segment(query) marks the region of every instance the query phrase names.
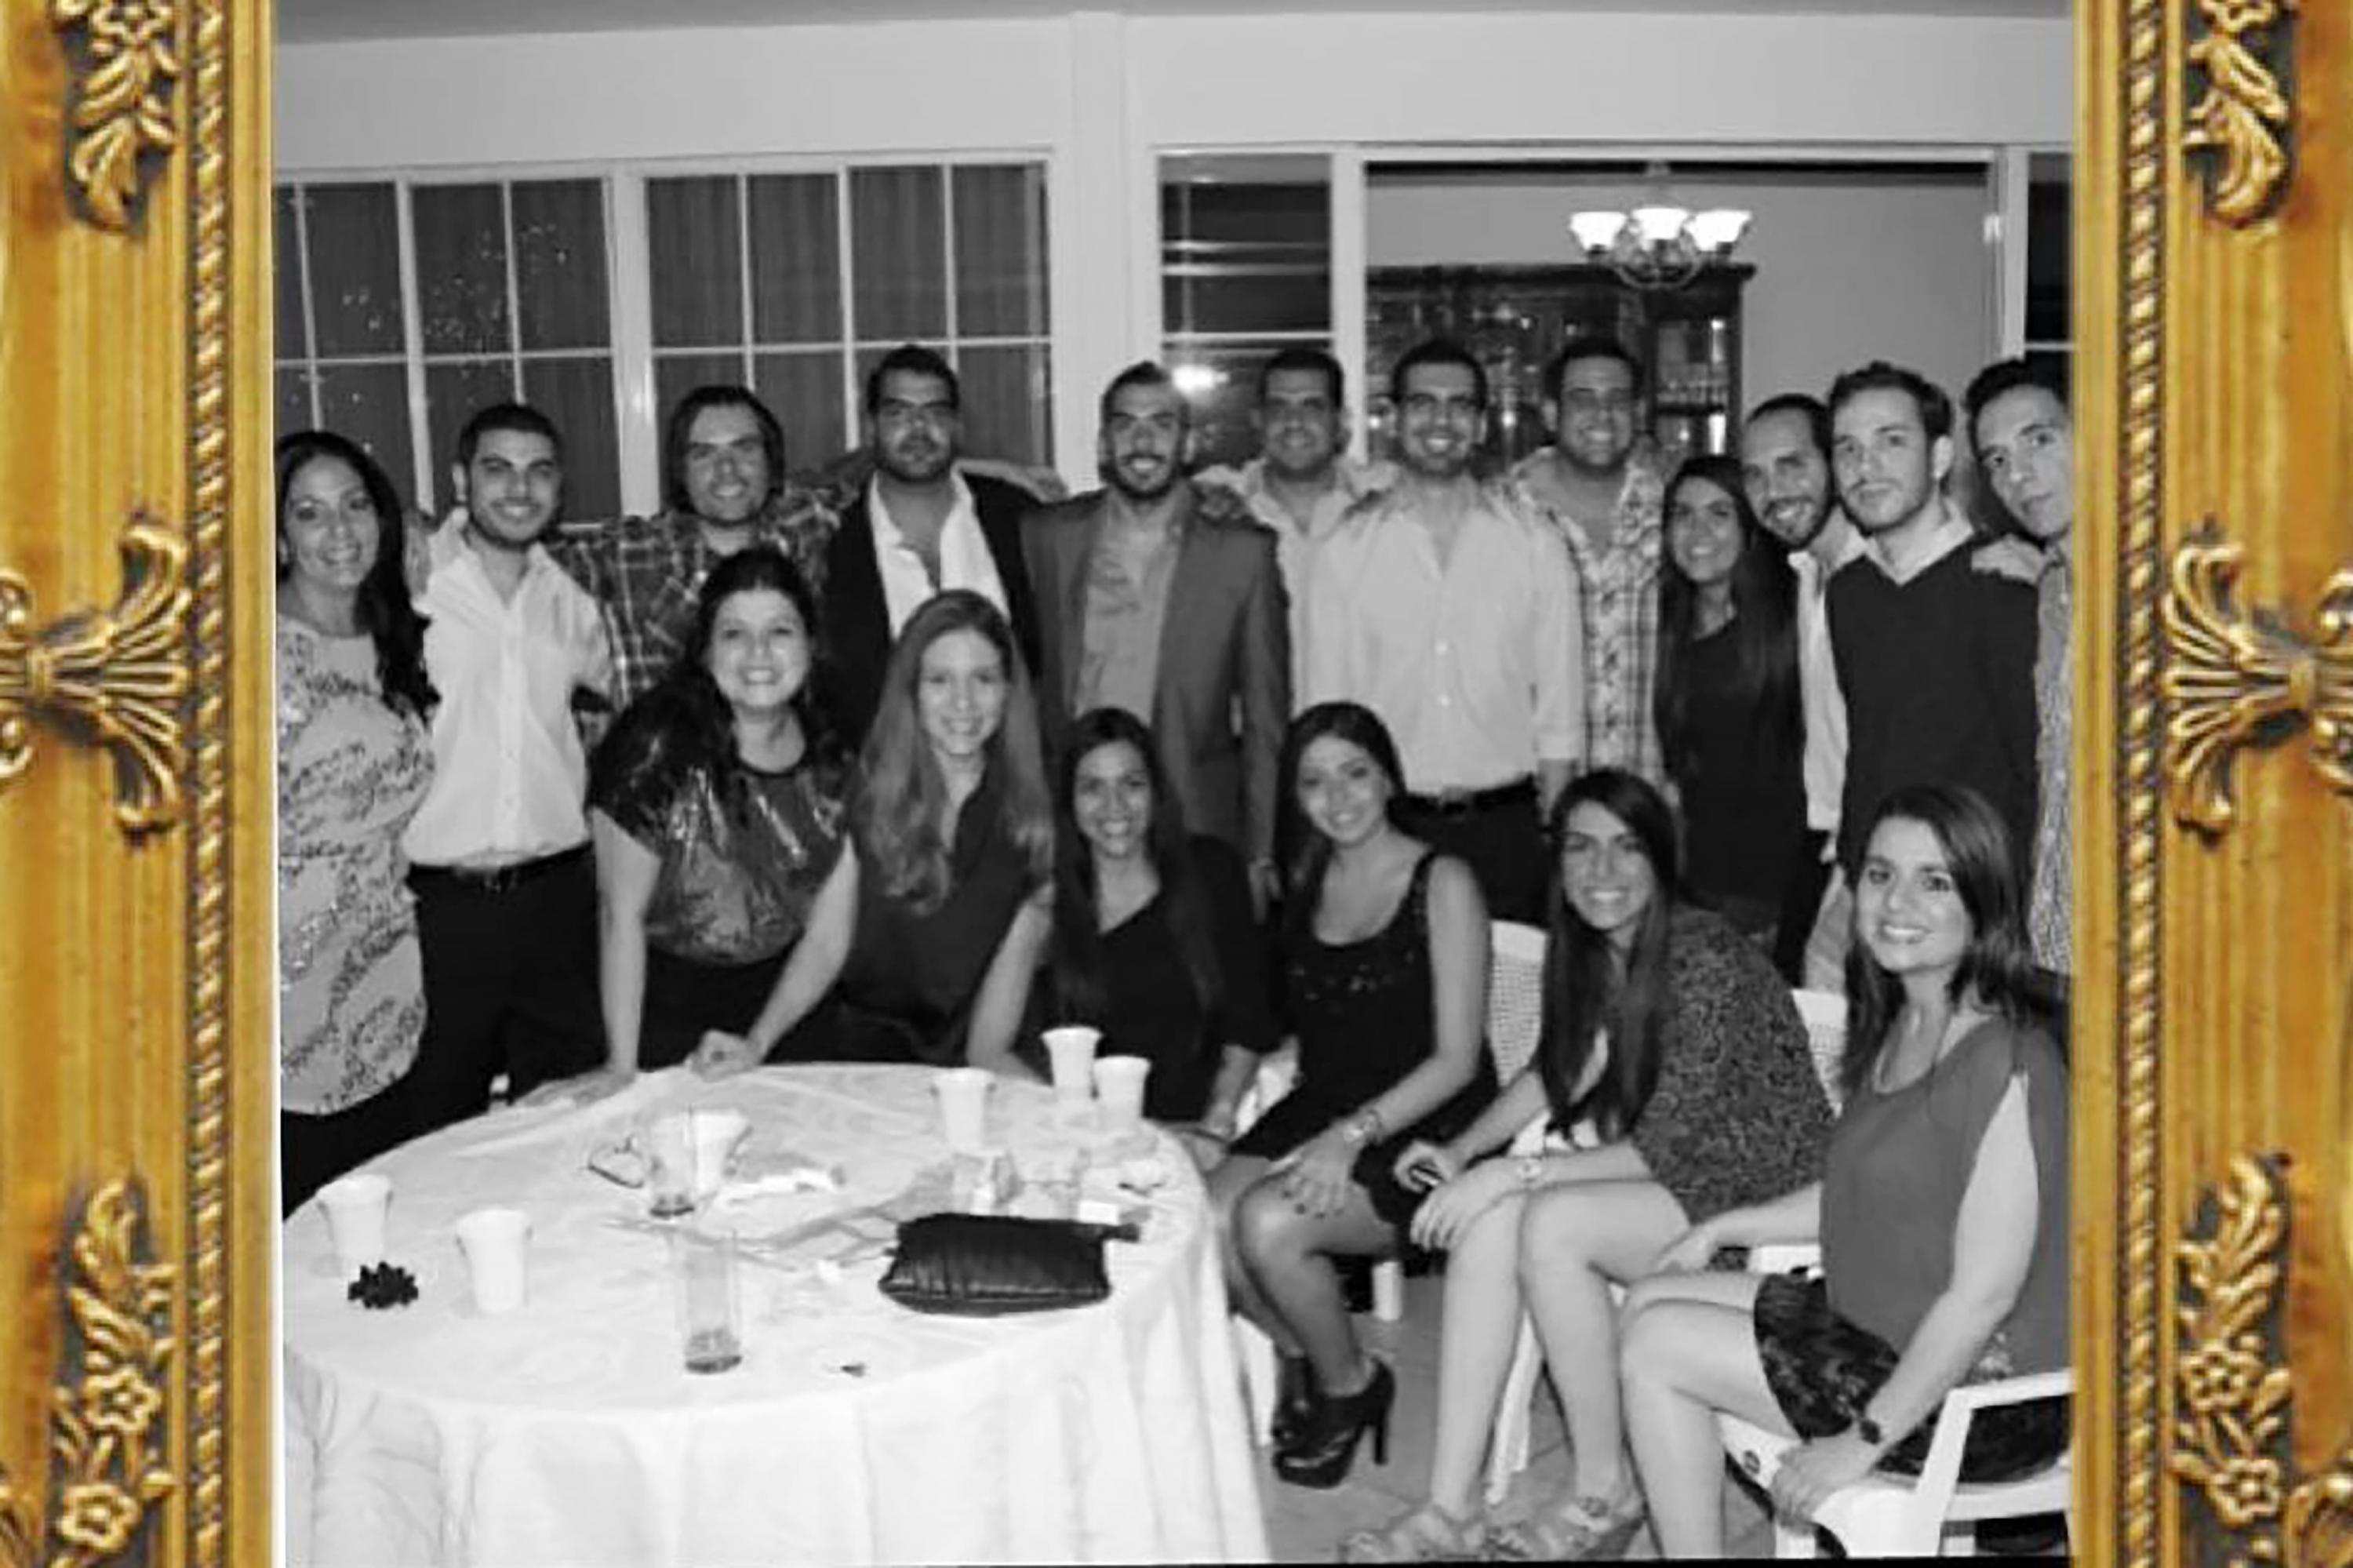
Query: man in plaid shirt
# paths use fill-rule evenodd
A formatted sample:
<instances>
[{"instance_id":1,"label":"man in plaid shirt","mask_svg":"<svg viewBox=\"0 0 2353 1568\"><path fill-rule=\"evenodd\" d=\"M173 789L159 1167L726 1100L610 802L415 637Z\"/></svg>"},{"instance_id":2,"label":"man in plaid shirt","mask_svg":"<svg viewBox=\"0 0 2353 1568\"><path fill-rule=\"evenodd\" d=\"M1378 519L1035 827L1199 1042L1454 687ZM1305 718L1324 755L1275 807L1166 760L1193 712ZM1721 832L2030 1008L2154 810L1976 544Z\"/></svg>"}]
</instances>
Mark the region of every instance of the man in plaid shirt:
<instances>
[{"instance_id":1,"label":"man in plaid shirt","mask_svg":"<svg viewBox=\"0 0 2353 1568\"><path fill-rule=\"evenodd\" d=\"M666 426L663 457L665 510L652 518L625 517L552 546L554 556L602 604L615 655L614 703L617 713L658 681L686 641L703 578L720 559L751 545L772 545L786 553L821 596L825 551L835 525L836 509L824 494L787 482L782 430L773 413L748 389L733 386L705 386L690 392L674 408Z\"/></svg>"}]
</instances>

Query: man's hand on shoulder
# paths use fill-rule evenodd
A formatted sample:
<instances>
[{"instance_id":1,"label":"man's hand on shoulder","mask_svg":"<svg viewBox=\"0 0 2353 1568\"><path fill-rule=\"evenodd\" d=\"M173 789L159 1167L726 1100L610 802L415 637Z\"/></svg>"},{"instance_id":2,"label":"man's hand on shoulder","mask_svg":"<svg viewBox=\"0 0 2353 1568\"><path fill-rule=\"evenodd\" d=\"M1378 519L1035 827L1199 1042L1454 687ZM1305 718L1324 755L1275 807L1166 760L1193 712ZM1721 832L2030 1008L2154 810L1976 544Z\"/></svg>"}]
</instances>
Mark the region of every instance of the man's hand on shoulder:
<instances>
[{"instance_id":1,"label":"man's hand on shoulder","mask_svg":"<svg viewBox=\"0 0 2353 1568\"><path fill-rule=\"evenodd\" d=\"M1975 571L2028 584L2037 581L2044 567L2044 553L2028 540L2009 535L1975 548L1971 563Z\"/></svg>"}]
</instances>

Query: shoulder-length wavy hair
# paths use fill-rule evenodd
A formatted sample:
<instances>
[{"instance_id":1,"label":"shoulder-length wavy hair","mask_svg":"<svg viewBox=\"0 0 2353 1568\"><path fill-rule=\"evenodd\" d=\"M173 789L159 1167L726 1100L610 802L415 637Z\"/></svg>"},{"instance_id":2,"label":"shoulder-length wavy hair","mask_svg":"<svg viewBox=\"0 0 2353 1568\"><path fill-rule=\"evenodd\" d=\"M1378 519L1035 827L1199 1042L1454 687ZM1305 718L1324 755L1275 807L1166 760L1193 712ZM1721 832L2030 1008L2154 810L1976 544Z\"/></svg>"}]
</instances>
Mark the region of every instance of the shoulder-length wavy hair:
<instances>
[{"instance_id":1,"label":"shoulder-length wavy hair","mask_svg":"<svg viewBox=\"0 0 2353 1568\"><path fill-rule=\"evenodd\" d=\"M1684 900L1674 817L1660 793L1641 777L1606 767L1584 773L1560 791L1546 820L1546 842L1554 862L1548 878L1548 939L1545 961L1543 1017L1536 1062L1556 1123L1564 1128L1589 1116L1604 1139L1620 1138L1641 1118L1660 1075L1664 1018L1670 1003L1670 959L1673 916ZM1606 937L1583 918L1567 898L1561 869L1562 846L1571 811L1588 802L1602 809L1631 831L1650 865L1654 889L1639 919L1621 974ZM1574 1093L1604 1034L1609 1042L1606 1066L1585 1095Z\"/></svg>"},{"instance_id":2,"label":"shoulder-length wavy hair","mask_svg":"<svg viewBox=\"0 0 2353 1568\"><path fill-rule=\"evenodd\" d=\"M816 768L822 792L838 797L846 764L815 699L821 634L814 594L797 567L775 546L755 545L723 556L702 583L688 638L660 679L627 709L591 760L591 799L608 799L622 790L668 800L697 769L710 777L719 800L740 821L749 809L746 779L736 740L733 709L710 671L709 657L718 614L729 599L744 592L778 592L793 606L802 620L809 649L810 669L789 704L804 735L804 766Z\"/></svg>"},{"instance_id":3,"label":"shoulder-length wavy hair","mask_svg":"<svg viewBox=\"0 0 2353 1568\"><path fill-rule=\"evenodd\" d=\"M1294 932L1307 927L1334 849L1328 838L1310 822L1299 802L1299 774L1304 753L1313 743L1329 735L1364 749L1386 776L1391 791L1388 809L1393 820L1396 800L1405 790L1402 766L1393 739L1380 719L1370 709L1354 702L1332 701L1313 705L1292 720L1280 750L1278 768L1279 789L1276 842L1277 859L1284 875L1284 926Z\"/></svg>"},{"instance_id":4,"label":"shoulder-length wavy hair","mask_svg":"<svg viewBox=\"0 0 2353 1568\"><path fill-rule=\"evenodd\" d=\"M315 461L332 460L343 462L356 473L379 520L375 556L357 591L355 620L375 642L379 687L387 705L422 718L438 700L426 672L423 647L426 620L416 611L405 571L406 517L387 473L357 443L332 432L314 430L289 434L276 442L276 534L280 561L278 579L282 585L291 568L285 536L286 513L294 480Z\"/></svg>"},{"instance_id":5,"label":"shoulder-length wavy hair","mask_svg":"<svg viewBox=\"0 0 2353 1568\"><path fill-rule=\"evenodd\" d=\"M951 849L938 829L948 797L945 779L921 726L918 694L923 655L938 639L957 631L977 632L997 651L1006 674L1006 699L1001 721L987 744L987 766L999 790L1001 831L1026 856L1032 883L1042 884L1052 875L1054 816L1045 779L1036 702L1029 675L1005 616L983 596L967 589L950 589L930 599L913 614L892 649L874 719L861 752L851 816L859 845L886 895L925 913L938 907L952 889Z\"/></svg>"},{"instance_id":6,"label":"shoulder-length wavy hair","mask_svg":"<svg viewBox=\"0 0 2353 1568\"><path fill-rule=\"evenodd\" d=\"M1090 755L1108 746L1126 743L1141 757L1152 796L1145 849L1160 883L1159 900L1203 1015L1215 1014L1223 1000L1223 978L1180 804L1169 785L1148 726L1124 709L1100 706L1080 716L1071 726L1054 775L1057 834L1054 936L1050 963L1058 1001L1070 1021L1102 1025L1108 1010L1092 849L1077 827L1075 807L1080 768Z\"/></svg>"},{"instance_id":7,"label":"shoulder-length wavy hair","mask_svg":"<svg viewBox=\"0 0 2353 1568\"><path fill-rule=\"evenodd\" d=\"M1701 455L1685 461L1666 488L1662 515L1671 519L1680 493L1694 481L1705 481L1730 497L1738 522L1739 551L1730 579L1734 620L1716 635L1730 638L1738 659L1735 692L1752 715L1753 735L1767 744L1793 748L1802 744L1803 718L1799 684L1795 576L1766 534L1748 501L1739 464L1728 456ZM1690 718L1690 652L1697 635L1699 593L1667 547L1662 552L1652 701L1653 717L1670 775L1685 783L1694 776L1695 743Z\"/></svg>"},{"instance_id":8,"label":"shoulder-length wavy hair","mask_svg":"<svg viewBox=\"0 0 2353 1568\"><path fill-rule=\"evenodd\" d=\"M1974 789L1943 784L1921 784L1894 789L1872 811L1862 842L1866 847L1881 824L1898 820L1920 822L1935 836L1970 925L1968 940L1949 983L1948 996L1956 1005L1967 1001L2015 1024L2045 1027L2064 1049L2066 1003L2059 985L2035 969L2024 924L2024 896L2010 836L2000 813ZM1901 981L1873 957L1858 928L1848 948L1845 982L1851 1014L1840 1074L1849 1096L1861 1089L1883 1049L1905 1001Z\"/></svg>"}]
</instances>

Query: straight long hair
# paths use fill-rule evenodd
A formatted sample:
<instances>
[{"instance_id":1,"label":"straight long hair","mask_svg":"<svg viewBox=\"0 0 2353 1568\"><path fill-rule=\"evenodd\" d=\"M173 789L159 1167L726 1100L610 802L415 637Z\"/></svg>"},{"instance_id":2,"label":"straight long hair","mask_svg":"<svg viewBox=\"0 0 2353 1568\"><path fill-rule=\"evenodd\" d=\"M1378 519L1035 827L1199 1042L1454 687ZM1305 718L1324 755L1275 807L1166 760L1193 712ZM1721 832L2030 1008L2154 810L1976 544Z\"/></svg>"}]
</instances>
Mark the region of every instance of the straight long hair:
<instances>
[{"instance_id":1,"label":"straight long hair","mask_svg":"<svg viewBox=\"0 0 2353 1568\"><path fill-rule=\"evenodd\" d=\"M1771 546L1747 499L1739 464L1728 456L1703 455L1685 461L1666 489L1662 514L1671 518L1680 491L1694 480L1712 483L1730 498L1738 522L1739 551L1730 577L1733 620L1715 635L1729 638L1736 657L1734 694L1750 715L1752 744L1787 752L1803 745L1803 715L1799 686L1795 577L1779 551ZM1686 788L1696 775L1696 738L1692 721L1692 650L1698 637L1699 590L1675 561L1671 546L1662 552L1652 704L1653 715L1669 774Z\"/></svg>"},{"instance_id":2,"label":"straight long hair","mask_svg":"<svg viewBox=\"0 0 2353 1568\"><path fill-rule=\"evenodd\" d=\"M355 622L375 644L379 690L387 705L419 718L427 716L438 700L424 665L425 619L417 612L406 577L406 515L387 473L358 444L340 435L322 429L288 434L275 444L277 536L282 557L285 554L286 511L294 480L311 463L331 458L351 468L366 492L379 522L375 555L356 592ZM281 565L277 579L282 584L291 570L290 559Z\"/></svg>"},{"instance_id":3,"label":"straight long hair","mask_svg":"<svg viewBox=\"0 0 2353 1568\"><path fill-rule=\"evenodd\" d=\"M1025 856L1033 885L1051 876L1054 838L1053 810L1044 776L1038 716L1031 681L1005 616L984 597L969 589L951 589L929 599L910 619L892 649L873 723L862 749L850 816L857 842L886 895L925 914L936 909L952 890L951 847L938 829L948 798L947 783L921 724L918 690L923 656L934 641L955 631L976 631L997 649L1005 673L1006 696L1001 721L987 744L986 767L1000 789L1000 831Z\"/></svg>"},{"instance_id":4,"label":"straight long hair","mask_svg":"<svg viewBox=\"0 0 2353 1568\"><path fill-rule=\"evenodd\" d=\"M1565 1128L1589 1116L1604 1139L1620 1139L1638 1120L1656 1087L1661 1067L1674 911L1683 902L1673 815L1655 789L1636 775L1616 768L1598 768L1577 778L1561 791L1547 819L1546 840L1553 857L1538 1066L1556 1126ZM1560 851L1570 812L1581 803L1594 803L1631 831L1650 865L1654 889L1640 916L1621 975L1605 935L1588 923L1567 898ZM1608 1039L1608 1061L1591 1087L1580 1097L1575 1092L1602 1036Z\"/></svg>"},{"instance_id":5,"label":"straight long hair","mask_svg":"<svg viewBox=\"0 0 2353 1568\"><path fill-rule=\"evenodd\" d=\"M1276 839L1277 861L1282 871L1285 895L1283 918L1285 929L1294 935L1308 928L1333 853L1332 842L1308 821L1298 799L1300 768L1305 750L1315 741L1330 735L1364 750L1387 777L1389 788L1388 813L1393 821L1396 800L1404 789L1401 763L1393 740L1381 720L1368 708L1352 702L1332 701L1313 705L1294 718L1285 733L1278 761L1279 792Z\"/></svg>"},{"instance_id":6,"label":"straight long hair","mask_svg":"<svg viewBox=\"0 0 2353 1568\"><path fill-rule=\"evenodd\" d=\"M1092 847L1076 826L1076 795L1080 767L1089 755L1107 746L1125 743L1142 758L1152 797L1145 849L1159 882L1159 902L1202 1015L1214 1016L1223 1002L1224 986L1202 889L1180 806L1168 784L1148 726L1122 708L1099 706L1074 721L1054 777L1058 843L1054 865L1055 913L1051 968L1058 1001L1070 1021L1103 1025L1108 1007Z\"/></svg>"},{"instance_id":7,"label":"straight long hair","mask_svg":"<svg viewBox=\"0 0 2353 1568\"><path fill-rule=\"evenodd\" d=\"M2067 1006L2062 985L2035 969L2024 927L2024 898L2009 832L2000 814L1973 789L1942 784L1921 784L1892 790L1871 814L1863 842L1884 822L1900 820L1920 822L1936 837L1970 925L1969 938L1947 990L1955 1006L1968 1001L2018 1026L2043 1026L2064 1052ZM1851 1020L1840 1073L1848 1097L1860 1091L1885 1047L1905 1000L1901 980L1875 959L1862 936L1859 925L1850 943L1845 970Z\"/></svg>"}]
</instances>

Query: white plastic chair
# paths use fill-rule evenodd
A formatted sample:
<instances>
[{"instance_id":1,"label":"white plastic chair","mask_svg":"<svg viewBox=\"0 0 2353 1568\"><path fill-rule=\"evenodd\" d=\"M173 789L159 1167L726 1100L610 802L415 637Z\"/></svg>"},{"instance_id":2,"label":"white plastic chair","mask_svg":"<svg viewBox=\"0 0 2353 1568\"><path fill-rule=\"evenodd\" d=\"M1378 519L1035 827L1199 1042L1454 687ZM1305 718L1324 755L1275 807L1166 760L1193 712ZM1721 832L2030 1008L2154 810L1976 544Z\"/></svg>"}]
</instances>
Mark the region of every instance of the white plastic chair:
<instances>
[{"instance_id":1,"label":"white plastic chair","mask_svg":"<svg viewBox=\"0 0 2353 1568\"><path fill-rule=\"evenodd\" d=\"M1776 1558L1810 1558L1817 1555L1817 1528L1834 1535L1851 1558L1942 1556L1948 1542L1957 1540L1974 1554L1976 1525L1981 1520L2067 1512L2072 1498L2072 1464L2064 1450L2049 1467L2026 1478L2000 1483L1963 1484L1957 1478L1970 1423L1978 1411L2073 1393L2072 1372L2063 1370L1957 1387L1947 1394L1922 1471L1915 1479L1877 1472L1828 1498L1811 1522L1774 1518ZM1724 1446L1742 1473L1761 1487L1768 1487L1784 1456L1799 1441L1721 1414L1716 1420ZM1756 1248L1749 1262L1757 1272L1779 1272L1813 1264L1820 1255L1812 1245Z\"/></svg>"},{"instance_id":2,"label":"white plastic chair","mask_svg":"<svg viewBox=\"0 0 2353 1568\"><path fill-rule=\"evenodd\" d=\"M1842 1108L1841 1068L1849 1018L1848 1001L1841 992L1799 989L1792 996L1808 1033L1814 1066L1834 1116Z\"/></svg>"}]
</instances>

